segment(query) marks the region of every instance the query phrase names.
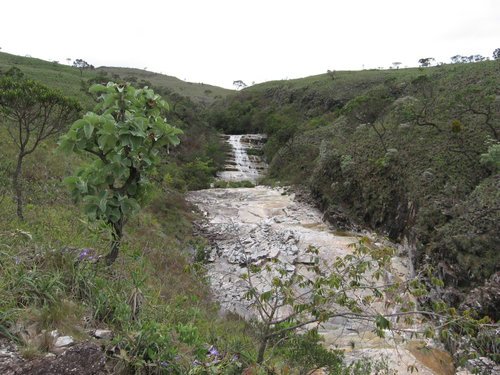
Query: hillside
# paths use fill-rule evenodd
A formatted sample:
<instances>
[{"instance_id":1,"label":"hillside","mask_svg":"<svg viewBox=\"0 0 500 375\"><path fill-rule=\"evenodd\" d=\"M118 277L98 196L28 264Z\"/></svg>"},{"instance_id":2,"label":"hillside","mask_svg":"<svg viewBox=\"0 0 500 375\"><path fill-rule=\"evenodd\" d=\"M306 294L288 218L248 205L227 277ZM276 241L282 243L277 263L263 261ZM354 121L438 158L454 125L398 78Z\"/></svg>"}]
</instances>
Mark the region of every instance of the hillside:
<instances>
[{"instance_id":1,"label":"hillside","mask_svg":"<svg viewBox=\"0 0 500 375\"><path fill-rule=\"evenodd\" d=\"M87 93L91 83L117 80L113 95L123 92L125 79L137 86L149 85L169 103L170 110L158 117L143 114L157 111L157 96L110 100L113 128L99 129L92 123L79 124L82 145L104 135L112 144L114 155L97 148L78 153L64 153L57 146L58 134L44 139L22 164L21 183L24 190L24 220L18 219L12 181L19 149L12 140L13 121L8 120L10 95L1 96L0 137L0 352L0 373L30 373L203 374L298 374L322 367L333 373L366 375L387 364L384 359L344 361L344 352L325 349L315 328L306 335L297 334L295 307L289 321L268 322L246 321L236 314L222 314L208 286L207 255L218 247L199 235L206 218L185 200L184 192L210 187L218 170L223 167L226 151L217 130L233 133L264 132L270 137L263 151L270 164L266 184L292 184L306 189L346 242L345 232L368 227L399 242L418 272L431 265L434 273L445 280L447 289L436 287L429 296L439 293L462 310L472 307L476 310L459 315L454 309L439 311L446 320L442 338L450 348L465 347L456 357L466 362L470 353L498 360L493 323L481 313L498 320L498 206L499 67L495 62L393 71L337 72L297 80L268 82L238 92L185 82L169 77L134 69L106 67L82 71L65 65L0 53L0 83L9 90L12 81L23 83L27 76L78 100L84 111L93 109L98 98ZM118 259L110 266L104 260L116 238L109 224L83 212L89 201L103 213L109 206L106 197L110 191L133 195L139 190L138 185L126 187L138 163L153 163L140 202L141 208L125 221ZM74 201L63 179L89 163L97 173L109 168L99 199ZM147 157L157 140L156 132L142 130L149 121L165 121L183 131L178 147L168 143L158 151L158 158ZM369 261L363 261L352 268L345 262L347 288L362 287L355 279ZM252 303L279 306L281 297L271 302L268 291L255 295ZM382 337L389 322L383 316L373 315L375 329ZM363 251L386 242L364 238L358 245ZM144 100L125 115L117 109L135 100ZM131 160L124 160L141 141L150 142ZM347 304L343 285L336 282L334 273L331 283L341 289L338 302ZM227 194L231 212L238 212L225 189L214 189L215 194ZM72 183L85 194L96 180L79 184ZM426 290L434 287L418 283L407 289ZM364 298L347 308L358 314L357 303L370 303ZM229 284L240 285L244 278L234 280L229 273ZM120 213L133 208L128 196L130 206L119 204ZM246 272L243 263L234 263L235 270ZM116 172L121 173L119 182L108 180ZM74 347L57 346L70 338ZM282 285L278 277L272 279L272 288ZM288 235L274 237L280 246L285 239ZM317 312L314 298L310 304L312 315ZM324 286L320 283L318 293L322 300ZM387 258L386 250L385 245L379 256ZM106 98L95 111L102 111ZM220 207L212 198L208 204ZM400 299L410 306L413 300ZM297 313L306 307L297 304ZM277 196L288 193L272 191Z\"/></svg>"},{"instance_id":2,"label":"hillside","mask_svg":"<svg viewBox=\"0 0 500 375\"><path fill-rule=\"evenodd\" d=\"M166 115L169 123L183 130L179 147L161 150L161 159L150 179L147 204L126 226L118 259L111 269L99 261L109 250L110 232L108 226L90 221L82 211L82 206L72 200L64 179L92 160L91 155L62 153L57 146L58 134L44 140L24 159L21 176L24 201L24 220L18 219L12 185L18 149L7 129L15 124L0 114L0 316L0 350L8 356L0 358L0 373L29 373L33 367L37 373L64 373L69 366L79 373L97 373L94 366L107 373L140 373L145 370L162 372L162 363L175 360L174 373L186 373L196 358L205 359L207 348L216 344L228 352L238 350L252 353L253 340L242 333L246 325L238 320L219 318L200 269L191 268L194 256L204 245L203 239L193 235L192 221L197 217L183 197L183 192L189 189L208 187L216 172L223 164L225 151L217 134L201 117L202 107L188 97L173 93L168 86L155 87L171 105ZM15 74L36 80L77 100L87 111L94 107L96 100L84 91L93 80L103 80L97 72L77 69L36 59L14 56L2 53L0 57L0 82L13 66L21 70ZM70 335L75 341L73 349L77 352L62 369L54 369L55 364L45 354L57 351L56 338L60 336L66 339ZM113 333L96 345L89 342L98 340L93 332L99 328L110 329ZM109 359L99 347L115 347L120 357L111 355Z\"/></svg>"},{"instance_id":3,"label":"hillside","mask_svg":"<svg viewBox=\"0 0 500 375\"><path fill-rule=\"evenodd\" d=\"M430 266L435 274L446 281L448 300L464 308L477 298L483 313L496 317L500 307L498 298L480 298L480 288L466 300L464 293L482 285L499 271L499 174L498 144L500 132L500 67L499 60L479 63L446 65L437 67L378 71L336 72L294 80L268 82L248 88L215 106L210 115L211 124L230 133L265 132L270 136L264 152L270 164L268 183L300 184L309 190L328 219L340 229L367 227L384 233L392 239L404 244L417 270Z\"/></svg>"},{"instance_id":4,"label":"hillside","mask_svg":"<svg viewBox=\"0 0 500 375\"><path fill-rule=\"evenodd\" d=\"M233 93L233 90L225 89L220 87L202 83L197 83L187 82L177 78L144 70L131 68L111 67L98 67L97 71L104 71L109 73L110 77L117 74L122 78L133 83L143 80L151 83L155 87L167 88L173 93L189 98L196 103L201 104L210 104L217 100L225 97ZM132 77L136 78L131 80Z\"/></svg>"},{"instance_id":5,"label":"hillside","mask_svg":"<svg viewBox=\"0 0 500 375\"><path fill-rule=\"evenodd\" d=\"M151 72L145 70L130 68L106 67L99 67L93 70L84 69L81 73L78 68L62 64L29 57L18 56L0 52L0 71L6 71L13 66L17 67L23 71L29 78L33 78L39 80L45 84L54 86L59 88L67 95L75 97L81 97L80 92L80 81L94 78L99 74L105 73L107 79L111 80L122 79L137 83L144 81L158 88L166 89L170 92L186 97L198 104L209 104L232 93L233 91L215 86L198 83L186 82L174 77Z\"/></svg>"}]
</instances>

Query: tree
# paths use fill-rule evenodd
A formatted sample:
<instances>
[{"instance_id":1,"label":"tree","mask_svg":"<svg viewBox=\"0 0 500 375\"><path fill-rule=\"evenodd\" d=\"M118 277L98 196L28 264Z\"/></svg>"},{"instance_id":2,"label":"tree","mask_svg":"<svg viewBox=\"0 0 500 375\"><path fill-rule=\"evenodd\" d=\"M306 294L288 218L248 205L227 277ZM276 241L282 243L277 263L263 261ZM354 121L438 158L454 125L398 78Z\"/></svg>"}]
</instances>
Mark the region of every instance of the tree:
<instances>
[{"instance_id":1,"label":"tree","mask_svg":"<svg viewBox=\"0 0 500 375\"><path fill-rule=\"evenodd\" d=\"M384 90L370 92L366 95L359 96L349 101L344 108L344 111L347 116L357 121L361 124L369 125L375 132L385 152L387 152L388 149L384 139L386 129L382 118L386 109L392 100L390 94Z\"/></svg>"},{"instance_id":2,"label":"tree","mask_svg":"<svg viewBox=\"0 0 500 375\"><path fill-rule=\"evenodd\" d=\"M68 152L86 153L94 158L92 163L79 169L75 175L66 179L74 199L83 202L85 214L92 220L103 220L112 228L112 239L109 253L106 257L106 264L111 265L116 259L119 252L124 226L131 215L139 210L146 200L146 192L150 184L148 178L158 163L160 150L166 146L179 144L179 136L182 131L166 123L164 115L169 105L151 89L136 89L128 84L120 84L109 82L106 86L98 84L92 86L89 92L99 95L99 103L93 112L89 112L80 119L74 122L67 134L61 138L60 148Z\"/></svg>"},{"instance_id":3,"label":"tree","mask_svg":"<svg viewBox=\"0 0 500 375\"><path fill-rule=\"evenodd\" d=\"M81 108L76 100L64 97L60 92L49 88L36 81L25 79L16 71L11 71L12 75L7 75L0 79L0 118L4 119L8 132L18 149L17 162L12 179L13 188L17 205L17 214L20 219L24 220L23 211L22 167L24 158L35 151L39 143L50 137L59 133L78 116Z\"/></svg>"},{"instance_id":4,"label":"tree","mask_svg":"<svg viewBox=\"0 0 500 375\"><path fill-rule=\"evenodd\" d=\"M500 48L498 48L494 50L493 55L493 59L496 60L500 60Z\"/></svg>"},{"instance_id":5,"label":"tree","mask_svg":"<svg viewBox=\"0 0 500 375\"><path fill-rule=\"evenodd\" d=\"M233 85L238 89L239 89L243 88L247 86L242 80L235 80L237 81L233 81Z\"/></svg>"},{"instance_id":6,"label":"tree","mask_svg":"<svg viewBox=\"0 0 500 375\"><path fill-rule=\"evenodd\" d=\"M95 67L87 62L82 59L77 59L73 62L73 66L79 69L82 77L83 73L83 70L88 69L92 69Z\"/></svg>"},{"instance_id":7,"label":"tree","mask_svg":"<svg viewBox=\"0 0 500 375\"><path fill-rule=\"evenodd\" d=\"M251 322L259 341L257 363L265 363L266 352L285 347L290 347L289 357L301 360L298 364L306 366L301 373L309 373L319 367L327 367L331 373L352 373L340 371L343 367L341 352L327 354L318 350L318 327L334 318L339 322L343 320L362 332L371 328L376 335L398 345L398 341L409 334L413 337L438 338L445 343L446 348L457 355L456 360L462 360L475 352L486 357L495 357L496 351L494 346L498 324L494 324L489 317L480 317L471 310L458 311L437 298L437 291L445 285L442 280L434 276L435 271L431 268L424 269L412 278L393 278L392 260L396 249L375 244L368 238L364 237L352 245L352 253L328 262L319 260L318 249L311 246L307 252L312 258L305 264L291 267L275 258L257 264L246 262L246 272L240 276L246 286L246 298L249 302L248 308L256 313L257 319Z\"/></svg>"},{"instance_id":8,"label":"tree","mask_svg":"<svg viewBox=\"0 0 500 375\"><path fill-rule=\"evenodd\" d=\"M436 60L435 59L431 57L426 57L428 58L422 58L418 60L419 63L421 67L427 67L431 65L432 61Z\"/></svg>"},{"instance_id":9,"label":"tree","mask_svg":"<svg viewBox=\"0 0 500 375\"><path fill-rule=\"evenodd\" d=\"M253 322L259 341L257 363L262 364L265 359L265 354L270 344L277 341L281 345L294 336L289 336L301 329L308 331L317 329L319 325L335 317L356 320L368 320L373 321L377 334L384 337L384 330L391 327L390 316L385 317L383 311L377 311L373 305L368 313L366 306L372 305L374 301L385 297L384 292L403 297L409 292L409 283L387 283L384 276L389 269L394 250L387 247L373 249L368 238L361 238L353 247L353 254L337 258L333 263L319 262L318 249L310 246L306 254L315 260L307 267L307 271L296 268L291 272L286 265L275 258L267 264L260 266L246 262L246 273L241 276L246 285L247 292L245 296L256 313L258 320ZM407 308L409 316L413 314L411 307L403 298L392 298L396 305ZM386 300L386 306L393 303Z\"/></svg>"},{"instance_id":10,"label":"tree","mask_svg":"<svg viewBox=\"0 0 500 375\"><path fill-rule=\"evenodd\" d=\"M399 62L393 62L392 64L394 68L399 69L399 66L403 63Z\"/></svg>"}]
</instances>

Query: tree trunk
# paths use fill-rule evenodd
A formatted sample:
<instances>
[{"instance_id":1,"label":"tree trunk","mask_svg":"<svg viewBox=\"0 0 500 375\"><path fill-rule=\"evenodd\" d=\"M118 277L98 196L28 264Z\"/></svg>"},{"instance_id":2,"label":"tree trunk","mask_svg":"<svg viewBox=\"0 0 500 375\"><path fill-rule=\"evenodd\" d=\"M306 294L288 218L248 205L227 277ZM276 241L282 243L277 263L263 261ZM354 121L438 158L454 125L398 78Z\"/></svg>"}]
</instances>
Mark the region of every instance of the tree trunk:
<instances>
[{"instance_id":1,"label":"tree trunk","mask_svg":"<svg viewBox=\"0 0 500 375\"><path fill-rule=\"evenodd\" d=\"M111 266L116 260L118 256L120 248L123 231L123 223L121 219L118 223L112 223L112 227L113 229L111 247L110 252L106 255L105 260L107 266Z\"/></svg>"},{"instance_id":2,"label":"tree trunk","mask_svg":"<svg viewBox=\"0 0 500 375\"><path fill-rule=\"evenodd\" d=\"M382 133L378 131L375 124L371 124L372 127L376 133L385 152L386 154L387 152L387 148L384 141ZM384 130L384 135L385 133L385 128Z\"/></svg>"},{"instance_id":3,"label":"tree trunk","mask_svg":"<svg viewBox=\"0 0 500 375\"><path fill-rule=\"evenodd\" d=\"M265 352L267 348L268 339L267 338L263 338L259 348L257 360L257 364L259 364L259 365L263 363L264 359Z\"/></svg>"},{"instance_id":4,"label":"tree trunk","mask_svg":"<svg viewBox=\"0 0 500 375\"><path fill-rule=\"evenodd\" d=\"M20 220L24 220L23 211L22 183L21 179L22 177L22 163L24 155L21 151L18 155L16 168L14 173L12 182L17 206L17 215Z\"/></svg>"}]
</instances>

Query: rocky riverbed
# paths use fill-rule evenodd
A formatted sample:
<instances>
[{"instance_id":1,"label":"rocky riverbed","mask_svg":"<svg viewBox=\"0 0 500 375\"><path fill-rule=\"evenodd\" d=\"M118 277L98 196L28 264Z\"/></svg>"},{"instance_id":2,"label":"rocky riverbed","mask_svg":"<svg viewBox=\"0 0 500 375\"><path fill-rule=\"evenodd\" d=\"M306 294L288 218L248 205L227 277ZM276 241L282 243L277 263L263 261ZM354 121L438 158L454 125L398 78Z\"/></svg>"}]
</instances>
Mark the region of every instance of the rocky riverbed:
<instances>
[{"instance_id":1,"label":"rocky riverbed","mask_svg":"<svg viewBox=\"0 0 500 375\"><path fill-rule=\"evenodd\" d=\"M351 233L340 233L322 221L322 213L308 204L296 200L294 194L288 194L285 190L260 186L253 188L229 189L210 189L188 193L188 199L203 212L206 219L198 224L200 230L210 241L210 246L207 250L208 272L213 292L223 311L231 311L249 319L255 318L256 312L244 297L249 285L241 278L249 264L262 264L276 258L286 267L287 272L295 272L319 261L332 261L353 251L351 244L358 240L359 235ZM319 328L327 347L346 350L348 360L360 359L365 356L374 359L384 358L388 365L399 374L411 373L412 366L416 366L420 374L454 374L451 357L432 342L412 341L407 337L400 336L383 339L373 333L373 326L367 323L351 322L340 317L325 323ZM391 276L403 279L408 277L407 259L396 256L392 259ZM266 274L255 283L265 288ZM318 255L307 253L310 245L318 249ZM373 236L374 246L384 246L377 239Z\"/></svg>"}]
</instances>

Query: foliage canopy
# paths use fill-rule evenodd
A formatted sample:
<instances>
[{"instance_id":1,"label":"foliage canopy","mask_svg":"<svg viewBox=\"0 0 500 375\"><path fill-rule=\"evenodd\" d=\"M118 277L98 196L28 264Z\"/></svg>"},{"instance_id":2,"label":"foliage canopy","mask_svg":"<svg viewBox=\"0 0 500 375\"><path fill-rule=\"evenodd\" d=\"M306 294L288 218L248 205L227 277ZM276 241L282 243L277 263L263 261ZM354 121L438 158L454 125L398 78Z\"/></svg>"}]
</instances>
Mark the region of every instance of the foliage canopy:
<instances>
[{"instance_id":1,"label":"foliage canopy","mask_svg":"<svg viewBox=\"0 0 500 375\"><path fill-rule=\"evenodd\" d=\"M94 160L89 164L79 169L75 175L66 179L74 199L83 202L86 215L92 220L102 220L112 226L114 239L107 263L112 263L117 257L123 228L128 218L137 211L145 200L148 187L150 183L148 179L159 161L161 147L180 144L179 136L183 131L168 124L163 116L168 109L168 104L152 90L147 88L136 89L128 84L119 84L110 82L106 86L99 84L91 86L90 92L99 96L99 102L94 112L90 112L74 123L68 133L61 138L60 148L68 152L87 153L94 156Z\"/></svg>"},{"instance_id":2,"label":"foliage canopy","mask_svg":"<svg viewBox=\"0 0 500 375\"><path fill-rule=\"evenodd\" d=\"M58 91L50 88L34 80L26 79L19 70L11 69L8 74L0 79L0 119L4 120L8 133L18 150L17 157L17 163L12 182L17 204L17 216L23 220L23 208L22 167L23 159L28 155L34 152L40 142L63 131L66 126L77 117L81 109L80 104L74 99L65 97Z\"/></svg>"}]
</instances>

